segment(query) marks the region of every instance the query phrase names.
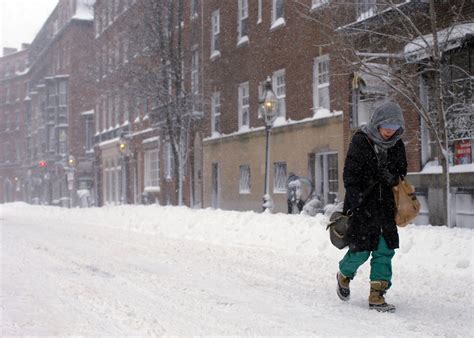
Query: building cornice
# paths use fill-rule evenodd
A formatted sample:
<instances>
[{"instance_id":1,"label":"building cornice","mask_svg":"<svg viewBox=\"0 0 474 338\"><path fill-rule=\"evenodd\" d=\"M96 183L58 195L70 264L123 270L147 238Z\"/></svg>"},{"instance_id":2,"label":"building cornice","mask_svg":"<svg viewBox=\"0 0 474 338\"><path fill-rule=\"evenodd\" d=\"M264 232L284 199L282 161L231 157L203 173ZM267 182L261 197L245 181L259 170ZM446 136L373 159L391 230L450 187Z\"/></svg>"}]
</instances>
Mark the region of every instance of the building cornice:
<instances>
[{"instance_id":1,"label":"building cornice","mask_svg":"<svg viewBox=\"0 0 474 338\"><path fill-rule=\"evenodd\" d=\"M291 120L284 124L275 126L272 129L272 133L276 134L294 130L315 127L319 128L324 127L328 125L328 123L343 123L343 116L342 112L336 112L331 116L326 116L322 118L309 118L297 121L291 121ZM230 134L204 138L203 143L206 144L214 144L224 142L230 142L244 138L259 136L263 135L265 132L265 126L258 127L252 128L247 131L243 131L232 133Z\"/></svg>"}]
</instances>

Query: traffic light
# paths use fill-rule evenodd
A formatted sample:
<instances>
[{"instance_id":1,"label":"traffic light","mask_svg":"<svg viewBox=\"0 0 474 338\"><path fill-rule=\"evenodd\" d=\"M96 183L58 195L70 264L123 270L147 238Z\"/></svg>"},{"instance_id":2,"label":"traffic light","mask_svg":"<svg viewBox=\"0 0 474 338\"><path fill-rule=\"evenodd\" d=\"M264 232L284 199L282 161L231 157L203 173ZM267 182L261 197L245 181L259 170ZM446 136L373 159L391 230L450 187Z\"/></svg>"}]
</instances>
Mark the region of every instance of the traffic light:
<instances>
[{"instance_id":1,"label":"traffic light","mask_svg":"<svg viewBox=\"0 0 474 338\"><path fill-rule=\"evenodd\" d=\"M70 167L74 167L76 162L75 163L75 158L72 156L70 156L68 162L68 163Z\"/></svg>"},{"instance_id":2,"label":"traffic light","mask_svg":"<svg viewBox=\"0 0 474 338\"><path fill-rule=\"evenodd\" d=\"M38 166L41 168L47 168L47 162L43 160L41 160L38 162Z\"/></svg>"}]
</instances>

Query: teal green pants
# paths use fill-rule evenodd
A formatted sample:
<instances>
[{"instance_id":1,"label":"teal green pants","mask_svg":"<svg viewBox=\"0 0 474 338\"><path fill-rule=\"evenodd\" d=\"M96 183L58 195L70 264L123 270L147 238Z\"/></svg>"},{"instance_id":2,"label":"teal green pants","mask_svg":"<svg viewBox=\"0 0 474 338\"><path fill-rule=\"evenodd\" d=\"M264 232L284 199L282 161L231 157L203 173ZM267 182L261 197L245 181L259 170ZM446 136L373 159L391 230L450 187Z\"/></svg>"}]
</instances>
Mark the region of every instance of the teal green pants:
<instances>
[{"instance_id":1,"label":"teal green pants","mask_svg":"<svg viewBox=\"0 0 474 338\"><path fill-rule=\"evenodd\" d=\"M370 281L387 281L391 286L392 272L392 268L391 261L396 251L388 248L383 236L380 236L378 246L375 251L366 251L354 252L348 251L339 263L339 271L345 276L353 279L358 268L369 258L370 254L372 255L371 262Z\"/></svg>"}]
</instances>

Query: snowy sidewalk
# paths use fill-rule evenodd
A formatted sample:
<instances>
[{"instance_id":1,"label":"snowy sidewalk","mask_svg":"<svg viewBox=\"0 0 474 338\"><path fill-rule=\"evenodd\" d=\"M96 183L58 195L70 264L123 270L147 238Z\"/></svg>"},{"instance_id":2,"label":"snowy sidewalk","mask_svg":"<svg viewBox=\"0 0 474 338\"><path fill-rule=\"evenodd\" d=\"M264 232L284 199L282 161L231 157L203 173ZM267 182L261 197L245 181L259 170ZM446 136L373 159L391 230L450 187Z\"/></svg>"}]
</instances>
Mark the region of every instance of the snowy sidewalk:
<instances>
[{"instance_id":1,"label":"snowy sidewalk","mask_svg":"<svg viewBox=\"0 0 474 338\"><path fill-rule=\"evenodd\" d=\"M342 253L331 246L321 218L277 214L273 215L212 210L192 210L187 208L148 206L127 206L85 209L64 209L14 203L0 206L1 244L1 335L319 335L407 336L420 335L471 335L473 310L472 295L472 230L424 226L412 226L400 230L401 246L394 259L394 285L387 298L398 306L396 314L380 314L367 310L368 279L369 265L365 264L352 284L352 300L344 304L335 295L335 273Z\"/></svg>"}]
</instances>

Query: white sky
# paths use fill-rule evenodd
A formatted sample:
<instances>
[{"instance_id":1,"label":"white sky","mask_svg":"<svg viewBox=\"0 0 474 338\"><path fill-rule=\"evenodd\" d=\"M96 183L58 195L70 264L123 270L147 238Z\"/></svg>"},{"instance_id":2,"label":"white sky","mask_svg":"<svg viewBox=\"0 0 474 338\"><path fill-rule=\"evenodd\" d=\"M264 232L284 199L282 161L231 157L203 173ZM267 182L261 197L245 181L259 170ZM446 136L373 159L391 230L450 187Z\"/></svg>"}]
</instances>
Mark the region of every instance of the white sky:
<instances>
[{"instance_id":1,"label":"white sky","mask_svg":"<svg viewBox=\"0 0 474 338\"><path fill-rule=\"evenodd\" d=\"M31 43L34 38L58 2L58 0L0 0L0 54L3 54L3 47L11 47L20 49L22 43Z\"/></svg>"}]
</instances>

